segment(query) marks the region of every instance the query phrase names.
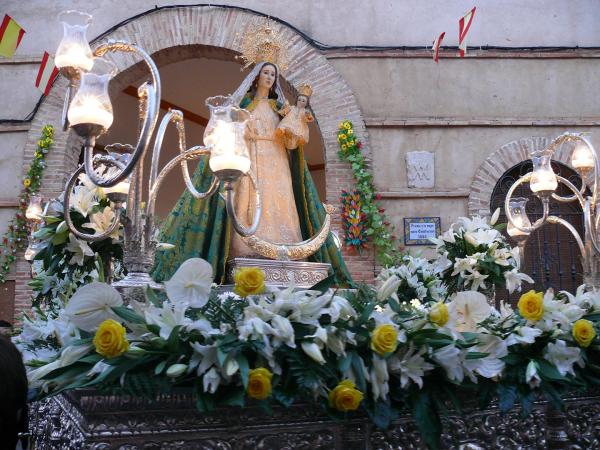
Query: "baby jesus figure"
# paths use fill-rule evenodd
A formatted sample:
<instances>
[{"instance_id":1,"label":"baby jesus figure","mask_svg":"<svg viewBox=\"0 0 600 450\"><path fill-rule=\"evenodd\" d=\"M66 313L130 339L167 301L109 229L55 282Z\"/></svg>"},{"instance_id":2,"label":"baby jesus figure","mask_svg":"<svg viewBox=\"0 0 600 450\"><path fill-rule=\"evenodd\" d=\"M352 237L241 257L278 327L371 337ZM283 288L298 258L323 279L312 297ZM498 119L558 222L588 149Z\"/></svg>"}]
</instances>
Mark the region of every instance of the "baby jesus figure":
<instances>
[{"instance_id":1,"label":"baby jesus figure","mask_svg":"<svg viewBox=\"0 0 600 450\"><path fill-rule=\"evenodd\" d=\"M285 146L288 150L295 149L309 142L309 134L308 123L315 120L309 108L309 100L312 93L312 89L309 85L305 84L299 88L299 94L296 101L296 105L291 107L287 103L282 110L279 112L285 116L279 124L275 132L277 136L281 138Z\"/></svg>"}]
</instances>

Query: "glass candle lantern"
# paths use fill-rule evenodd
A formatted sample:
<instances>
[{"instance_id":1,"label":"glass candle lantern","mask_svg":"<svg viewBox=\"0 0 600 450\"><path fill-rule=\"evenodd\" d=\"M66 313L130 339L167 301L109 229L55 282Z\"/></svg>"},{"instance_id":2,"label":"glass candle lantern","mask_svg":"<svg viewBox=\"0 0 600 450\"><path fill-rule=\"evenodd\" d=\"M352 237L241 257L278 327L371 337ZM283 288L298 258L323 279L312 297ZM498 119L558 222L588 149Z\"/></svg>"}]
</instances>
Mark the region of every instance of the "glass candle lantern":
<instances>
[{"instance_id":1,"label":"glass candle lantern","mask_svg":"<svg viewBox=\"0 0 600 450\"><path fill-rule=\"evenodd\" d=\"M551 154L545 150L534 152L531 154L531 158L533 165L533 170L530 182L530 187L533 193L544 192L553 192L558 187L558 182L555 174L551 166Z\"/></svg>"},{"instance_id":2,"label":"glass candle lantern","mask_svg":"<svg viewBox=\"0 0 600 450\"><path fill-rule=\"evenodd\" d=\"M509 208L512 215L513 222L508 221L507 230L508 236L514 237L525 236L523 237L529 236L529 232L521 230L513 225L513 223L517 226L524 228L531 227L531 223L525 210L528 198L516 197L509 200Z\"/></svg>"},{"instance_id":3,"label":"glass candle lantern","mask_svg":"<svg viewBox=\"0 0 600 450\"><path fill-rule=\"evenodd\" d=\"M40 221L42 216L42 197L37 195L31 195L30 198L29 204L26 210L25 216L29 220L36 221Z\"/></svg>"},{"instance_id":4,"label":"glass candle lantern","mask_svg":"<svg viewBox=\"0 0 600 450\"><path fill-rule=\"evenodd\" d=\"M115 66L107 60L102 58L95 58L93 67L90 72L82 73L80 86L69 107L68 115L68 119L71 125L78 131L78 125L86 125L95 126L105 130L109 128L113 121L113 110L108 91L108 85L111 78L116 74L117 70Z\"/></svg>"},{"instance_id":5,"label":"glass candle lantern","mask_svg":"<svg viewBox=\"0 0 600 450\"><path fill-rule=\"evenodd\" d=\"M80 69L84 71L89 71L92 67L94 63L92 52L86 36L88 27L92 19L91 15L77 11L70 10L61 12L58 16L58 20L63 24L63 37L57 49L55 57L55 64L59 69L66 68Z\"/></svg>"},{"instance_id":6,"label":"glass candle lantern","mask_svg":"<svg viewBox=\"0 0 600 450\"><path fill-rule=\"evenodd\" d=\"M571 159L571 163L574 168L581 170L588 170L594 168L594 157L592 148L584 141L578 139L573 150Z\"/></svg>"},{"instance_id":7,"label":"glass candle lantern","mask_svg":"<svg viewBox=\"0 0 600 450\"><path fill-rule=\"evenodd\" d=\"M206 103L210 111L210 118L204 134L204 145L212 147L209 162L211 170L218 175L227 172L236 176L247 173L250 169L251 163L249 156L245 135L246 128L250 115L247 111L231 104L229 96L217 96L206 99Z\"/></svg>"}]
</instances>

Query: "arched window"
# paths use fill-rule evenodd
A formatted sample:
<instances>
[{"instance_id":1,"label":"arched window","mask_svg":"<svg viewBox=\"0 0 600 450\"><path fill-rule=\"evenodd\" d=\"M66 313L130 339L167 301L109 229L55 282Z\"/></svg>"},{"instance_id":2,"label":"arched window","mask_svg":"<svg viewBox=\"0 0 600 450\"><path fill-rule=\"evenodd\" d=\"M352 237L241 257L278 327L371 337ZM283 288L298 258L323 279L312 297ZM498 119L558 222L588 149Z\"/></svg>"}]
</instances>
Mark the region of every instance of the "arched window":
<instances>
[{"instance_id":1,"label":"arched window","mask_svg":"<svg viewBox=\"0 0 600 450\"><path fill-rule=\"evenodd\" d=\"M533 289L540 291L552 288L556 291L564 290L572 292L582 283L582 272L581 255L578 245L570 232L563 226L556 224L546 224L529 236L525 248L525 257L521 271L530 275L535 282ZM501 212L498 223L507 223L504 211L504 202L508 191L514 182L521 176L532 170L532 161L528 160L514 166L504 173L495 185L491 198L490 205L491 213L500 206ZM583 236L583 214L578 202L563 203L550 200L550 214L561 217L573 225L578 232ZM524 183L515 190L514 197L524 197L529 199L526 210L529 218L532 223L542 216L542 203L531 191L528 184ZM581 187L581 179L576 172L560 162L553 161L552 166L555 173L567 179L577 187ZM563 196L570 196L571 192L563 185L559 183L557 194ZM509 298L508 291L497 292L497 299L505 300ZM515 304L521 293L515 293L510 298L511 303ZM524 284L524 289L530 289L530 285Z\"/></svg>"}]
</instances>

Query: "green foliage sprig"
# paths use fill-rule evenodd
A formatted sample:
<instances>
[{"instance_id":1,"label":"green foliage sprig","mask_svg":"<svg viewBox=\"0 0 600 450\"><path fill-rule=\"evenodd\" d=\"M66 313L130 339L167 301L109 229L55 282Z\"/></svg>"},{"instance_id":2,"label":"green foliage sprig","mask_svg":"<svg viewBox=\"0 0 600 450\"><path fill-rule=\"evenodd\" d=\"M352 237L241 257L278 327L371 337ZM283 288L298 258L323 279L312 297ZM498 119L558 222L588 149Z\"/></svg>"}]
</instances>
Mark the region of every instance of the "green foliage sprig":
<instances>
[{"instance_id":1,"label":"green foliage sprig","mask_svg":"<svg viewBox=\"0 0 600 450\"><path fill-rule=\"evenodd\" d=\"M16 256L17 252L25 249L28 242L29 226L25 214L31 196L38 192L46 165L45 159L47 154L54 143L54 128L50 125L45 125L42 130L42 137L38 140L35 153L26 176L23 180L23 184L24 188L19 197L19 205L14 217L9 223L7 231L3 237L0 246L0 284L4 283L13 263L16 261Z\"/></svg>"},{"instance_id":2,"label":"green foliage sprig","mask_svg":"<svg viewBox=\"0 0 600 450\"><path fill-rule=\"evenodd\" d=\"M356 188L362 198L362 207L366 220L366 233L375 248L377 260L383 265L391 265L400 260L402 254L397 247L394 229L385 214L385 210L378 202L380 198L373 184L373 176L361 152L362 144L355 136L352 123L347 120L340 124L338 132L338 142L340 149L338 154L341 159L350 163L356 183Z\"/></svg>"}]
</instances>

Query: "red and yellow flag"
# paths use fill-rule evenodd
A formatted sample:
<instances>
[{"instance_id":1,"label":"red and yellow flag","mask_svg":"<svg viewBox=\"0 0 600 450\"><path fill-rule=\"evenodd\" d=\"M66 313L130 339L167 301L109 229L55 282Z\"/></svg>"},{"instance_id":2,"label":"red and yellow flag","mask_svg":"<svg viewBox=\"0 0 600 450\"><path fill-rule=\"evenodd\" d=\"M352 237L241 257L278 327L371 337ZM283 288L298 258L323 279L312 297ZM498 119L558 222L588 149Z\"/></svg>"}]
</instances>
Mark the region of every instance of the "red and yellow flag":
<instances>
[{"instance_id":1,"label":"red and yellow flag","mask_svg":"<svg viewBox=\"0 0 600 450\"><path fill-rule=\"evenodd\" d=\"M25 30L6 13L0 27L0 55L9 58L13 56L23 37Z\"/></svg>"}]
</instances>

